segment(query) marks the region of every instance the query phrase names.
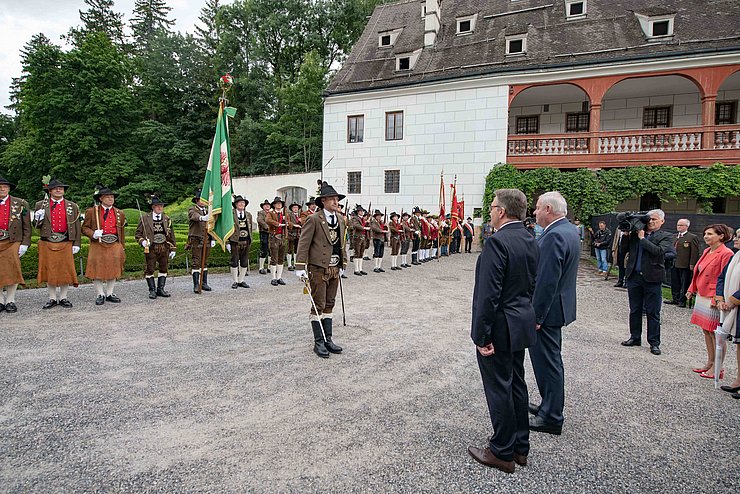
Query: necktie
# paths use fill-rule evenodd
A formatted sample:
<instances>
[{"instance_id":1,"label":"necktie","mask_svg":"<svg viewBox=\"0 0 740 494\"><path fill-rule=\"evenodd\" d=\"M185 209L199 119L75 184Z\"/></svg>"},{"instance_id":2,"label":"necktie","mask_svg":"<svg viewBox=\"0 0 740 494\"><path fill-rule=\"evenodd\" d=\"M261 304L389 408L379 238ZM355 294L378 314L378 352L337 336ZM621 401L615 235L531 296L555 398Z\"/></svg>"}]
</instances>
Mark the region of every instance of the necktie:
<instances>
[{"instance_id":1,"label":"necktie","mask_svg":"<svg viewBox=\"0 0 740 494\"><path fill-rule=\"evenodd\" d=\"M334 214L330 215L330 225L332 228L336 226L336 222Z\"/></svg>"},{"instance_id":2,"label":"necktie","mask_svg":"<svg viewBox=\"0 0 740 494\"><path fill-rule=\"evenodd\" d=\"M60 202L54 201L52 205L51 210L53 211L55 208L59 203Z\"/></svg>"},{"instance_id":3,"label":"necktie","mask_svg":"<svg viewBox=\"0 0 740 494\"><path fill-rule=\"evenodd\" d=\"M109 208L105 208L103 216L103 220L106 221L110 210Z\"/></svg>"},{"instance_id":4,"label":"necktie","mask_svg":"<svg viewBox=\"0 0 740 494\"><path fill-rule=\"evenodd\" d=\"M159 215L155 215L154 217L154 221L158 221L160 220L160 216Z\"/></svg>"}]
</instances>

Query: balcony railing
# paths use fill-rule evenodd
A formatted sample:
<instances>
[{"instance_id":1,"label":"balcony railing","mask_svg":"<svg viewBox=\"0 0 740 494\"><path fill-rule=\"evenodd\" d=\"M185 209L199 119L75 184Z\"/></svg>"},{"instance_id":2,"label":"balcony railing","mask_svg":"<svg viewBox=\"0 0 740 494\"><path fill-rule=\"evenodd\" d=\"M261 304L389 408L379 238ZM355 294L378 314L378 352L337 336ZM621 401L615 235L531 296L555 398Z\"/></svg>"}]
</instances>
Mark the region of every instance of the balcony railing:
<instances>
[{"instance_id":1,"label":"balcony railing","mask_svg":"<svg viewBox=\"0 0 740 494\"><path fill-rule=\"evenodd\" d=\"M621 131L608 131L561 134L540 134L512 135L508 137L508 156L541 156L595 154L622 154L700 151L707 148L704 137L707 132L707 140L713 138L711 149L740 149L740 125L722 126L631 130Z\"/></svg>"}]
</instances>

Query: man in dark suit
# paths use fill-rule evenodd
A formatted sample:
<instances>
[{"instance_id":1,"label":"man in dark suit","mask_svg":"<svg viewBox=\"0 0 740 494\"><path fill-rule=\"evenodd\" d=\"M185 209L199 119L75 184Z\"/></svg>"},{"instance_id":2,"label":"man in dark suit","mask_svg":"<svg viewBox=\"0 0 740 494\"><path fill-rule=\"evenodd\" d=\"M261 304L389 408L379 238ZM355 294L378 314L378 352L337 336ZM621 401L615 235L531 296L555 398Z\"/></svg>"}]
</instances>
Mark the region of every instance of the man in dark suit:
<instances>
[{"instance_id":1,"label":"man in dark suit","mask_svg":"<svg viewBox=\"0 0 740 494\"><path fill-rule=\"evenodd\" d=\"M491 223L497 232L486 241L477 262L473 299L471 337L477 348L477 358L494 432L485 448L468 447L469 454L479 463L510 473L515 471L514 463L526 466L529 449L529 434L527 414L528 396L523 365L525 349L536 342L535 315L532 305L538 258L538 249L535 241L523 226L527 204L525 194L515 189L496 190L491 206Z\"/></svg>"},{"instance_id":2,"label":"man in dark suit","mask_svg":"<svg viewBox=\"0 0 740 494\"><path fill-rule=\"evenodd\" d=\"M677 232L673 237L673 244L676 251L676 257L675 262L671 271L671 280L672 300L668 300L663 303L680 306L685 308L687 304L686 293L691 282L695 265L702 253L698 236L687 231L690 225L690 221L686 218L678 219L677 226Z\"/></svg>"},{"instance_id":3,"label":"man in dark suit","mask_svg":"<svg viewBox=\"0 0 740 494\"><path fill-rule=\"evenodd\" d=\"M629 318L630 338L622 342L622 346L640 346L641 342L643 310L647 316L647 336L651 354L660 355L660 312L662 304L662 281L665 275L664 258L666 252L672 251L672 237L670 233L660 230L666 218L663 210L655 209L647 213L650 219L644 229L629 232L628 241L622 241L622 247L629 255L626 267L627 285L630 311Z\"/></svg>"},{"instance_id":4,"label":"man in dark suit","mask_svg":"<svg viewBox=\"0 0 740 494\"><path fill-rule=\"evenodd\" d=\"M561 356L562 328L576 319L576 282L580 253L580 238L578 229L567 220L567 202L559 192L547 192L539 197L535 211L536 222L545 230L538 240L540 255L537 272L537 282L533 298L538 334L537 343L528 349L541 399L540 406L530 405L530 411L534 416L529 419L530 430L560 435L562 431L564 400L564 369Z\"/></svg>"}]
</instances>

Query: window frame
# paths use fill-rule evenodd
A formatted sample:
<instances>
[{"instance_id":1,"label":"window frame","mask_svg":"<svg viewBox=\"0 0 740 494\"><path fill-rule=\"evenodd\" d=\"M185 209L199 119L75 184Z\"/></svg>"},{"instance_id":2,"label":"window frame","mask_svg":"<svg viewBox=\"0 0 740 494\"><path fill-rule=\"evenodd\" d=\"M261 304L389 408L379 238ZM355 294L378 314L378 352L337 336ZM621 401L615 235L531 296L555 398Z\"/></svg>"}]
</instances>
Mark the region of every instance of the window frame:
<instances>
[{"instance_id":1,"label":"window frame","mask_svg":"<svg viewBox=\"0 0 740 494\"><path fill-rule=\"evenodd\" d=\"M737 100L729 100L727 101L717 101L715 104L715 125L733 125L737 123ZM720 107L729 107L729 119L721 122L720 115Z\"/></svg>"},{"instance_id":2,"label":"window frame","mask_svg":"<svg viewBox=\"0 0 740 494\"><path fill-rule=\"evenodd\" d=\"M672 128L672 118L673 114L672 105L663 105L659 106L643 107L642 124L642 129L649 129ZM666 120L666 125L661 125L658 121L658 113L663 110L667 111ZM653 113L652 122L648 121L649 117L649 113Z\"/></svg>"},{"instance_id":3,"label":"window frame","mask_svg":"<svg viewBox=\"0 0 740 494\"><path fill-rule=\"evenodd\" d=\"M519 56L526 55L527 51L527 37L526 33L521 35L511 36L507 36L505 41L506 45L506 56ZM522 46L521 51L511 52L511 42L522 41Z\"/></svg>"},{"instance_id":4,"label":"window frame","mask_svg":"<svg viewBox=\"0 0 740 494\"><path fill-rule=\"evenodd\" d=\"M362 194L362 171L347 171L347 194ZM357 180L353 180L354 177ZM356 187L356 190L353 188Z\"/></svg>"},{"instance_id":5,"label":"window frame","mask_svg":"<svg viewBox=\"0 0 740 494\"><path fill-rule=\"evenodd\" d=\"M477 17L477 13L475 14L458 17L456 19L456 36L464 36L468 35L473 34L475 30ZM469 29L465 31L461 31L461 24L465 22L469 22Z\"/></svg>"},{"instance_id":6,"label":"window frame","mask_svg":"<svg viewBox=\"0 0 740 494\"><path fill-rule=\"evenodd\" d=\"M566 113L565 122L565 133L571 133L588 132L590 129L590 112L585 112L572 112ZM575 126L569 126L570 122L568 121L572 118L575 118L576 120ZM581 119L585 117L585 128L582 124L584 123Z\"/></svg>"},{"instance_id":7,"label":"window frame","mask_svg":"<svg viewBox=\"0 0 740 494\"><path fill-rule=\"evenodd\" d=\"M403 140L404 110L385 111L385 141L396 141ZM389 117L393 117L393 123L392 130L393 136L389 138ZM398 124L398 118L400 114L400 126ZM400 137L398 129L400 127Z\"/></svg>"},{"instance_id":8,"label":"window frame","mask_svg":"<svg viewBox=\"0 0 740 494\"><path fill-rule=\"evenodd\" d=\"M540 115L524 115L520 116L517 116L515 122L515 135L532 135L539 134L540 124L539 126ZM534 126L536 127L534 132L529 132L529 122L535 121L536 125ZM527 128L525 128L525 132L520 132L520 122L528 122L523 126Z\"/></svg>"},{"instance_id":9,"label":"window frame","mask_svg":"<svg viewBox=\"0 0 740 494\"><path fill-rule=\"evenodd\" d=\"M566 18L567 20L580 19L586 17L587 13L587 0L565 0ZM581 13L575 14L571 14L571 6L577 4L582 4L583 9Z\"/></svg>"},{"instance_id":10,"label":"window frame","mask_svg":"<svg viewBox=\"0 0 740 494\"><path fill-rule=\"evenodd\" d=\"M396 194L400 193L400 169L393 169L391 170L384 170L384 193L389 194ZM390 180L390 185L395 185L396 190L389 190L389 178ZM395 179L394 176L388 174L395 174Z\"/></svg>"},{"instance_id":11,"label":"window frame","mask_svg":"<svg viewBox=\"0 0 740 494\"><path fill-rule=\"evenodd\" d=\"M396 71L410 71L411 69L411 57L409 56L400 56L397 58L397 62ZM404 68L401 67L402 61L404 60L408 63L408 67Z\"/></svg>"},{"instance_id":12,"label":"window frame","mask_svg":"<svg viewBox=\"0 0 740 494\"><path fill-rule=\"evenodd\" d=\"M347 143L351 143L355 144L364 142L364 114L359 114L355 115L347 115ZM352 124L353 120L355 123L354 129L355 131L355 140L351 140L352 132Z\"/></svg>"}]
</instances>

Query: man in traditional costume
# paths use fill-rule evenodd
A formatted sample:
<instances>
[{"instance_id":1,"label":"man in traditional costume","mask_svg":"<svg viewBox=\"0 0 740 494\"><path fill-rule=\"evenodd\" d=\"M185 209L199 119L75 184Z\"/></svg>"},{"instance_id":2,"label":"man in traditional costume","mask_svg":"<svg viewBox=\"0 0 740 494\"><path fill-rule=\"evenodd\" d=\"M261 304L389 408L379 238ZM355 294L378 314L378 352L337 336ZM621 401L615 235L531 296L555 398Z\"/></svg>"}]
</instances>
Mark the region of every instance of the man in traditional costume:
<instances>
[{"instance_id":1,"label":"man in traditional costume","mask_svg":"<svg viewBox=\"0 0 740 494\"><path fill-rule=\"evenodd\" d=\"M0 175L0 312L5 311L12 313L18 312L15 300L15 296L18 284L26 284L22 275L20 259L27 251L31 242L31 212L28 204L25 200L9 195L16 186Z\"/></svg>"},{"instance_id":2,"label":"man in traditional costume","mask_svg":"<svg viewBox=\"0 0 740 494\"><path fill-rule=\"evenodd\" d=\"M169 292L165 291L169 261L175 257L176 251L176 241L171 219L163 211L165 204L158 196L152 195L149 202L153 212L141 217L135 233L135 239L144 249L146 265L145 270L145 277L149 291L149 299L155 299L159 297L170 297ZM154 276L155 268L158 272L156 286Z\"/></svg>"}]
</instances>

